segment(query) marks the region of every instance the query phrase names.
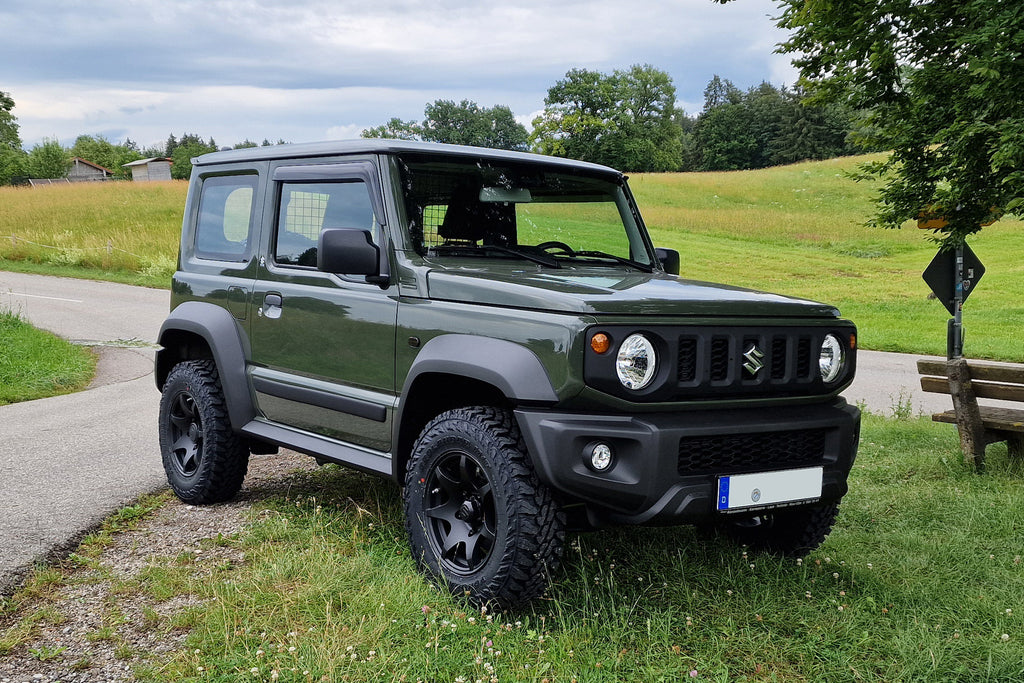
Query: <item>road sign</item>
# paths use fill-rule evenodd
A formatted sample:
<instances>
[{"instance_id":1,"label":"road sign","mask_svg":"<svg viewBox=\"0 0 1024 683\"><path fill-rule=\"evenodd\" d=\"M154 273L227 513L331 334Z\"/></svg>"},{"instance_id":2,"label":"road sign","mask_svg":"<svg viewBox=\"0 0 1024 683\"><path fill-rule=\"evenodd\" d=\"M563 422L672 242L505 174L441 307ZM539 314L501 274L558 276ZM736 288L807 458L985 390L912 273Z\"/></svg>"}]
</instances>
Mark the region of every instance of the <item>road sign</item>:
<instances>
[{"instance_id":1,"label":"road sign","mask_svg":"<svg viewBox=\"0 0 1024 683\"><path fill-rule=\"evenodd\" d=\"M963 257L962 272L962 291L960 297L957 296L957 250L939 251L923 273L923 278L941 302L951 314L956 315L958 298L961 303L966 300L985 272L985 268L966 243L962 248Z\"/></svg>"}]
</instances>

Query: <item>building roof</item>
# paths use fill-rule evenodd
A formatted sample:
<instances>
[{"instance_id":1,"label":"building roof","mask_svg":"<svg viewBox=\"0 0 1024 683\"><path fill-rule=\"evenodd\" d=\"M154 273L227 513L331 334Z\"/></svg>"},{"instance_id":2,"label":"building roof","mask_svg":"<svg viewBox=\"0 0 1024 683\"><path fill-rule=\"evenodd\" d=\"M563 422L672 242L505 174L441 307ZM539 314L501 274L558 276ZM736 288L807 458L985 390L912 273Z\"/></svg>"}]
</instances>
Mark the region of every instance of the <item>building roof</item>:
<instances>
[{"instance_id":1,"label":"building roof","mask_svg":"<svg viewBox=\"0 0 1024 683\"><path fill-rule=\"evenodd\" d=\"M90 167L103 171L107 173L114 173L111 170L80 157L73 157L72 161L77 162Z\"/></svg>"},{"instance_id":2,"label":"building roof","mask_svg":"<svg viewBox=\"0 0 1024 683\"><path fill-rule=\"evenodd\" d=\"M173 160L171 158L161 157L157 157L153 158L149 158L136 161L128 163L121 165L124 167L129 167L146 165L151 162L158 161L164 161L169 163L173 163Z\"/></svg>"}]
</instances>

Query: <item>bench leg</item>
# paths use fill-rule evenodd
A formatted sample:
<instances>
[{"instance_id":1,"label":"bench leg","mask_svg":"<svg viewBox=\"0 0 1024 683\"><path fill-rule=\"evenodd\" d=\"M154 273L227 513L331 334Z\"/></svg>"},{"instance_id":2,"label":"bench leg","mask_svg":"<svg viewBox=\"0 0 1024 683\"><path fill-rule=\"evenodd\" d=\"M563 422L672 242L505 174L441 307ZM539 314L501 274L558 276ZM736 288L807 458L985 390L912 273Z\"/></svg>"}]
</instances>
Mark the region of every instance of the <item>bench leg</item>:
<instances>
[{"instance_id":1,"label":"bench leg","mask_svg":"<svg viewBox=\"0 0 1024 683\"><path fill-rule=\"evenodd\" d=\"M984 429L972 429L970 425L963 425L957 424L961 448L964 458L965 465L973 465L978 473L982 472L984 468L987 441L985 437Z\"/></svg>"}]
</instances>

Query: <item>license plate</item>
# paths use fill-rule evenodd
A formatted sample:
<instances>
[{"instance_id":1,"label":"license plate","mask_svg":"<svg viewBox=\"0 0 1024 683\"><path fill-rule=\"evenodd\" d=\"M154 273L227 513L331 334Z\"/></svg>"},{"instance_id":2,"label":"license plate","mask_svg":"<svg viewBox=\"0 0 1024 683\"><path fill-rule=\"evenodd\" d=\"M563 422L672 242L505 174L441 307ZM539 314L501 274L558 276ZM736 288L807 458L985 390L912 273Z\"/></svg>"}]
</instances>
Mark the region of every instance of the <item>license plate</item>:
<instances>
[{"instance_id":1,"label":"license plate","mask_svg":"<svg viewBox=\"0 0 1024 683\"><path fill-rule=\"evenodd\" d=\"M820 498L822 489L823 467L806 468L720 477L718 481L718 497L717 510L726 511L773 506Z\"/></svg>"}]
</instances>

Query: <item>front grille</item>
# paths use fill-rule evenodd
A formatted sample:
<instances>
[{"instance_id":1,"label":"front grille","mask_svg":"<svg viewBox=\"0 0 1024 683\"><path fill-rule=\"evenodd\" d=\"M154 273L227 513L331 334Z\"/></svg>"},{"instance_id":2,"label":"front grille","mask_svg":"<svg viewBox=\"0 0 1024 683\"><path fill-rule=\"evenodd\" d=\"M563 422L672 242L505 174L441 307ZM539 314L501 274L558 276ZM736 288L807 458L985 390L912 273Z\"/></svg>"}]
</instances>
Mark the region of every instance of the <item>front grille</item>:
<instances>
[{"instance_id":1,"label":"front grille","mask_svg":"<svg viewBox=\"0 0 1024 683\"><path fill-rule=\"evenodd\" d=\"M678 472L682 475L708 473L725 474L795 468L819 465L824 461L826 429L803 430L748 434L719 435L681 438L679 445Z\"/></svg>"},{"instance_id":2,"label":"front grille","mask_svg":"<svg viewBox=\"0 0 1024 683\"><path fill-rule=\"evenodd\" d=\"M723 328L700 328L677 336L676 400L690 397L711 398L806 395L819 390L820 381L812 363L813 331L781 328L766 329L752 335L750 330Z\"/></svg>"}]
</instances>

